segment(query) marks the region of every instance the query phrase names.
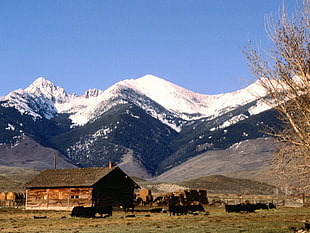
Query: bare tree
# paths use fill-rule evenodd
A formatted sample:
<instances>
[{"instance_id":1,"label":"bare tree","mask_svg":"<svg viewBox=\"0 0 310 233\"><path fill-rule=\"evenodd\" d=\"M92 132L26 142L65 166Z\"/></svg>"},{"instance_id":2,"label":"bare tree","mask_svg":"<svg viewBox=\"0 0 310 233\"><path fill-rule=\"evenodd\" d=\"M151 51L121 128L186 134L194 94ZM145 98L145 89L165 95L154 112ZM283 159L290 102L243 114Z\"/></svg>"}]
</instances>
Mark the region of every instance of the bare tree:
<instances>
[{"instance_id":1,"label":"bare tree","mask_svg":"<svg viewBox=\"0 0 310 233\"><path fill-rule=\"evenodd\" d=\"M274 170L281 178L285 178L290 186L301 192L306 192L310 190L310 0L302 0L299 5L294 16L288 17L284 4L279 12L279 16L276 21L272 16L266 18L265 25L267 34L272 43L271 49L265 50L253 46L253 42L250 42L245 53L250 69L255 78L259 79L260 84L264 88L269 97L264 100L279 112L279 118L283 123L283 128L274 130L271 134L277 139L279 148L278 152L274 154L273 165Z\"/></svg>"}]
</instances>

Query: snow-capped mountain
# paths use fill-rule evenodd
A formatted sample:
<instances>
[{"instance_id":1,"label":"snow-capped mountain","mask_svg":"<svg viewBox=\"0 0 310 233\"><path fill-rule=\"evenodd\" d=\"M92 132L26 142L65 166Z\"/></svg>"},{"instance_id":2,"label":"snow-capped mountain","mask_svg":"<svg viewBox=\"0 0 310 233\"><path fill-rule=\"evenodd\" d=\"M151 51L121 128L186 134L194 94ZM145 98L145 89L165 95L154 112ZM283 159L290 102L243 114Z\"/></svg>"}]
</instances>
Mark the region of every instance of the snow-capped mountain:
<instances>
[{"instance_id":1,"label":"snow-capped mountain","mask_svg":"<svg viewBox=\"0 0 310 233\"><path fill-rule=\"evenodd\" d=\"M235 92L216 95L206 95L193 92L153 75L147 75L140 78L121 81L103 91L96 89L86 90L84 95L79 96L66 92L64 89L41 77L36 80L27 88L13 91L0 101L0 144L15 144L22 135L27 135L44 146L51 147L70 159L72 163L81 166L95 166L102 165L110 160L128 169L146 177L161 173L189 159L209 150L228 148L234 144L243 140L259 138L264 135L259 131L263 124L274 125L274 112L261 100L267 95L257 82L245 88Z\"/></svg>"},{"instance_id":2,"label":"snow-capped mountain","mask_svg":"<svg viewBox=\"0 0 310 233\"><path fill-rule=\"evenodd\" d=\"M205 117L216 117L224 111L228 111L238 106L248 103L257 99L257 96L265 96L265 91L261 88L256 88L260 86L256 83L242 90L236 92L216 95L205 95L193 92L157 77L151 75L147 75L138 79L121 81L117 85L130 88L147 96L167 109L172 112L177 116L187 120L197 119Z\"/></svg>"},{"instance_id":3,"label":"snow-capped mountain","mask_svg":"<svg viewBox=\"0 0 310 233\"><path fill-rule=\"evenodd\" d=\"M131 101L146 111L154 117L173 128L180 131L180 126L166 120L166 116L162 115L169 115L186 121L204 118L214 118L226 112L228 112L238 107L257 100L257 96L265 96L264 90L256 83L246 88L239 91L225 94L213 95L205 95L193 92L162 79L152 75L147 75L140 78L121 81L104 91L96 89L90 90L86 90L85 94L81 96L67 93L63 88L59 87L41 77L24 90L19 90L11 92L8 96L3 99L8 102L3 106L9 106L17 108L22 113L32 115L34 118L43 117L50 119L59 113L66 113L70 114L70 118L75 125L83 125L92 120L96 119L99 111L100 115L114 105L123 102ZM261 101L257 101L257 103L249 108L249 115L256 114L271 108ZM165 110L163 112L156 110L153 105L161 105ZM246 115L233 118L232 122L236 123L240 119L246 118ZM129 94L133 91L133 95Z\"/></svg>"}]
</instances>

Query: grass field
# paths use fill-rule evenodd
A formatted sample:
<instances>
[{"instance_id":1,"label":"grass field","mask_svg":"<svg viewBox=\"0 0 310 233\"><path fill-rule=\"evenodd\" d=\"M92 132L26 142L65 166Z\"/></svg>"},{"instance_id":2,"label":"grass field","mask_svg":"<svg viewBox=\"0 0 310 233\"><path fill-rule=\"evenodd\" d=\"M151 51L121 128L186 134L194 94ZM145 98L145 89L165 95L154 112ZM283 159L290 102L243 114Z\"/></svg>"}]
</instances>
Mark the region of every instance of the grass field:
<instances>
[{"instance_id":1,"label":"grass field","mask_svg":"<svg viewBox=\"0 0 310 233\"><path fill-rule=\"evenodd\" d=\"M241 213L226 213L223 207L206 207L205 209L210 214L201 213L198 215L174 216L170 217L168 213L150 213L146 211L135 211L135 217L127 217L122 211L113 211L113 216L105 218L81 218L71 217L69 211L33 211L21 209L9 208L0 208L0 232L71 232L75 233L82 232L124 232L129 233L133 232L137 233L154 232L193 232L197 233L218 232L267 232L269 233L294 232L291 227L300 228L304 227L303 221L310 218L310 208L295 208L281 207L275 210L265 211L259 211L255 213L239 214ZM46 216L46 218L34 218L34 216L38 217L42 217Z\"/></svg>"}]
</instances>

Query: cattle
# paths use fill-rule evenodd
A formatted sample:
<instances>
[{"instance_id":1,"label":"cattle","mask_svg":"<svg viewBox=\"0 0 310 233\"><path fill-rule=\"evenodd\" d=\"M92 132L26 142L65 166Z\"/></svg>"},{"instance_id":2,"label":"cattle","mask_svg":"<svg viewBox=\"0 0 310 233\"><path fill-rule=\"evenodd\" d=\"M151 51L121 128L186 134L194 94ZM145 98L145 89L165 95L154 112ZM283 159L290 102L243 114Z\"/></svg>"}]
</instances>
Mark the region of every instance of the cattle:
<instances>
[{"instance_id":1,"label":"cattle","mask_svg":"<svg viewBox=\"0 0 310 233\"><path fill-rule=\"evenodd\" d=\"M162 208L153 208L149 211L152 213L159 213L164 211L164 209Z\"/></svg>"},{"instance_id":2,"label":"cattle","mask_svg":"<svg viewBox=\"0 0 310 233\"><path fill-rule=\"evenodd\" d=\"M205 212L205 211L202 205L200 204L196 204L198 205L187 205L187 210L190 212L194 212L198 211L201 212Z\"/></svg>"},{"instance_id":3,"label":"cattle","mask_svg":"<svg viewBox=\"0 0 310 233\"><path fill-rule=\"evenodd\" d=\"M71 216L74 217L79 217L94 218L96 213L95 214L95 209L92 207L77 206L72 209Z\"/></svg>"},{"instance_id":4,"label":"cattle","mask_svg":"<svg viewBox=\"0 0 310 233\"><path fill-rule=\"evenodd\" d=\"M193 202L190 204L189 205L183 202L181 197L173 197L169 200L168 209L170 213L170 217L172 215L185 215L189 212L192 213L198 211L204 212L205 211L202 205L198 202Z\"/></svg>"},{"instance_id":5,"label":"cattle","mask_svg":"<svg viewBox=\"0 0 310 233\"><path fill-rule=\"evenodd\" d=\"M46 216L34 216L34 219L46 219L48 217Z\"/></svg>"},{"instance_id":6,"label":"cattle","mask_svg":"<svg viewBox=\"0 0 310 233\"><path fill-rule=\"evenodd\" d=\"M204 212L206 212L201 204L198 205L170 205L168 206L169 210L170 216L173 215L173 216L178 215L186 215L187 213L191 213L199 211Z\"/></svg>"},{"instance_id":7,"label":"cattle","mask_svg":"<svg viewBox=\"0 0 310 233\"><path fill-rule=\"evenodd\" d=\"M254 205L254 208L257 209L264 209L268 210L269 208L267 204L259 203L258 203Z\"/></svg>"},{"instance_id":8,"label":"cattle","mask_svg":"<svg viewBox=\"0 0 310 233\"><path fill-rule=\"evenodd\" d=\"M234 212L243 212L248 213L255 212L255 210L264 209L268 210L269 209L269 205L261 203L254 204L246 203L241 203L243 204L231 205L225 205L225 209L227 213Z\"/></svg>"},{"instance_id":9,"label":"cattle","mask_svg":"<svg viewBox=\"0 0 310 233\"><path fill-rule=\"evenodd\" d=\"M102 218L103 214L107 214L110 216L112 216L112 208L111 206L99 207L91 207L77 206L72 209L71 216L74 217L80 217L91 218L95 218L97 213L101 215Z\"/></svg>"},{"instance_id":10,"label":"cattle","mask_svg":"<svg viewBox=\"0 0 310 233\"><path fill-rule=\"evenodd\" d=\"M225 205L225 209L227 213L236 212L240 212L244 211L244 209L242 205L240 204L236 204L238 205Z\"/></svg>"},{"instance_id":11,"label":"cattle","mask_svg":"<svg viewBox=\"0 0 310 233\"><path fill-rule=\"evenodd\" d=\"M269 209L276 209L276 207L273 203L269 203L268 205Z\"/></svg>"},{"instance_id":12,"label":"cattle","mask_svg":"<svg viewBox=\"0 0 310 233\"><path fill-rule=\"evenodd\" d=\"M73 208L70 215L73 217L81 217L81 212L83 211L84 207L85 206L77 206Z\"/></svg>"},{"instance_id":13,"label":"cattle","mask_svg":"<svg viewBox=\"0 0 310 233\"><path fill-rule=\"evenodd\" d=\"M187 208L184 204L183 206L182 199L179 197L174 197L173 194L169 201L168 208L168 210L170 214L170 216L173 215L186 215L187 213Z\"/></svg>"},{"instance_id":14,"label":"cattle","mask_svg":"<svg viewBox=\"0 0 310 233\"><path fill-rule=\"evenodd\" d=\"M135 205L133 204L123 204L119 206L121 207L120 208L124 210L125 213L128 213L130 210L132 214L134 211Z\"/></svg>"},{"instance_id":15,"label":"cattle","mask_svg":"<svg viewBox=\"0 0 310 233\"><path fill-rule=\"evenodd\" d=\"M181 215L186 215L188 211L187 210L187 206L179 205L169 205L168 209L169 209L170 216Z\"/></svg>"},{"instance_id":16,"label":"cattle","mask_svg":"<svg viewBox=\"0 0 310 233\"><path fill-rule=\"evenodd\" d=\"M100 207L93 207L96 208L96 212L101 215L102 218L103 214L108 214L108 216L112 216L112 206L104 206Z\"/></svg>"},{"instance_id":17,"label":"cattle","mask_svg":"<svg viewBox=\"0 0 310 233\"><path fill-rule=\"evenodd\" d=\"M256 210L262 208L257 204L248 204L250 203L244 205L244 212L247 213L254 213L255 211Z\"/></svg>"}]
</instances>

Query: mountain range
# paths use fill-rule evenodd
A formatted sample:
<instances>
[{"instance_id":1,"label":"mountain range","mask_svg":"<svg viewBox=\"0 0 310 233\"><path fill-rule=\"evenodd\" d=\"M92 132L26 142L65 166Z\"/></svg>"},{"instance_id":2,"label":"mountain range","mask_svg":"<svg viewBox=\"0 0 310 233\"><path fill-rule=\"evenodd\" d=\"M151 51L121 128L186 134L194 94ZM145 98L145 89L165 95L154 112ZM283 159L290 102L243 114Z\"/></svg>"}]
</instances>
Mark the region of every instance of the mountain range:
<instances>
[{"instance_id":1,"label":"mountain range","mask_svg":"<svg viewBox=\"0 0 310 233\"><path fill-rule=\"evenodd\" d=\"M265 104L263 99L268 98L258 82L236 92L214 95L206 95L193 92L153 75L147 75L140 78L120 81L106 90L91 89L79 96L68 92L42 77L38 78L28 88L15 90L0 100L0 166L24 167L43 169L55 166L59 168L105 166L111 161L130 175L143 178L174 181L209 174L222 174L247 170L250 171L262 169L267 165L275 148L264 132L269 127L280 127L275 111Z\"/></svg>"}]
</instances>

